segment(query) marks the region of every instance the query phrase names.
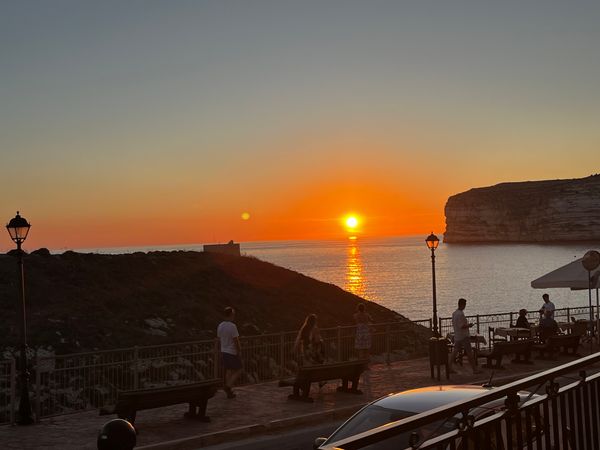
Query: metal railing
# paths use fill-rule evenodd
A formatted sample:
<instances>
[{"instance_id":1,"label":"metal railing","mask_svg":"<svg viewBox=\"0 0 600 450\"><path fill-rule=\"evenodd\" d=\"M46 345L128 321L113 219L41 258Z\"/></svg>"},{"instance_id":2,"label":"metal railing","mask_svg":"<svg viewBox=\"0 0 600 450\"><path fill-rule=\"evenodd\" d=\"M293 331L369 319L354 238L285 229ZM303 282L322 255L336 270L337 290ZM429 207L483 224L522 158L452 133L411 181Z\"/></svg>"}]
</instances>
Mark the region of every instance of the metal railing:
<instances>
[{"instance_id":1,"label":"metal railing","mask_svg":"<svg viewBox=\"0 0 600 450\"><path fill-rule=\"evenodd\" d=\"M38 419L45 417L114 405L118 391L196 382L208 379L222 377L218 340L206 340L173 344L137 347L55 356L36 356L32 362L31 379L32 403ZM277 380L293 374L299 365L293 348L297 331L241 337L244 374L240 380L241 384L252 384ZM376 362L388 362L427 354L426 340L431 336L432 319L372 324L371 359ZM355 325L321 329L325 360L331 362L348 360L358 357L354 347ZM15 362L8 360L0 362L0 423L14 420L15 388ZM507 326L516 319L517 313L492 314L468 316L469 321L476 322L478 332L486 332L488 326ZM584 307L556 309L556 318L564 320L589 317L589 309ZM439 326L442 336L451 331L451 318L439 318Z\"/></svg>"},{"instance_id":2,"label":"metal railing","mask_svg":"<svg viewBox=\"0 0 600 450\"><path fill-rule=\"evenodd\" d=\"M15 421L15 414L17 402L16 393L16 362L13 358L8 360L0 361L0 424L7 423L13 424Z\"/></svg>"},{"instance_id":3,"label":"metal railing","mask_svg":"<svg viewBox=\"0 0 600 450\"><path fill-rule=\"evenodd\" d=\"M586 369L592 369L592 365L600 362L600 352L561 366L491 390L469 400L459 401L382 426L330 444L326 448L330 449L351 450L367 448L440 449L522 449L526 448L532 450L569 449L592 450L600 448L600 431L597 425L600 417L600 372L589 375ZM437 428L435 424L451 418L455 420L456 428L441 435L421 438L415 430ZM475 418L471 412L488 404L504 399L505 408ZM570 383L561 387L557 380L565 376ZM522 391L540 394L535 396L527 395ZM406 446L409 438L412 445Z\"/></svg>"},{"instance_id":4,"label":"metal railing","mask_svg":"<svg viewBox=\"0 0 600 450\"><path fill-rule=\"evenodd\" d=\"M218 374L214 340L176 344L138 347L114 350L47 357L36 357L35 362L35 383L34 387L36 418L45 417L114 405L118 391L190 383L215 378Z\"/></svg>"},{"instance_id":5,"label":"metal railing","mask_svg":"<svg viewBox=\"0 0 600 450\"><path fill-rule=\"evenodd\" d=\"M33 371L35 375L32 379L33 403L37 418L64 414L114 405L119 391L190 383L222 377L218 339L182 343L139 347L65 355L35 357ZM297 356L293 348L297 332L280 333L241 337L242 355L244 369L241 384L253 384L277 380L294 373L298 366ZM374 360L384 362L427 354L425 342L431 335L431 320L373 324L371 354ZM355 347L355 326L321 329L325 361L345 361L357 357Z\"/></svg>"},{"instance_id":6,"label":"metal railing","mask_svg":"<svg viewBox=\"0 0 600 450\"><path fill-rule=\"evenodd\" d=\"M513 326L519 316L518 312L503 312L501 313L486 314L480 315L470 315L466 316L468 321L475 324L474 329L479 334L483 334L487 333L489 327L508 327L512 324ZM588 306L575 307L555 309L555 320L560 321L569 322L572 318L577 319L590 319L590 310ZM451 317L439 317L439 328L441 336L445 336L453 330ZM527 317L529 322L538 322L540 316L538 311L529 311Z\"/></svg>"}]
</instances>

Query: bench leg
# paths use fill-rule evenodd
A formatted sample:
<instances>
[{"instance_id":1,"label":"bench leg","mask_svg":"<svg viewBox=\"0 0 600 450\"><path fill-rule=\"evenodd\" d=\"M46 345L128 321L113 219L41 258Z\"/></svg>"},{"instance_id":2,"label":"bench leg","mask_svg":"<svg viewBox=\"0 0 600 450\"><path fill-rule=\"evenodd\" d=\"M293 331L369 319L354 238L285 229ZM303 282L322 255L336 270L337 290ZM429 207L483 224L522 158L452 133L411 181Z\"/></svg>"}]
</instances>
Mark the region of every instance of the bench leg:
<instances>
[{"instance_id":1,"label":"bench leg","mask_svg":"<svg viewBox=\"0 0 600 450\"><path fill-rule=\"evenodd\" d=\"M363 394L361 393L363 392L358 389L359 380L360 376L353 378L350 380L346 378L347 379L342 379L342 386L339 386L337 389L338 392L342 392L358 394ZM351 383L351 388L348 387L349 383Z\"/></svg>"},{"instance_id":2,"label":"bench leg","mask_svg":"<svg viewBox=\"0 0 600 450\"><path fill-rule=\"evenodd\" d=\"M210 418L206 415L206 411L208 400L207 398L203 398L196 402L189 402L189 410L183 416L187 418L199 420L203 422L210 422Z\"/></svg>"},{"instance_id":3,"label":"bench leg","mask_svg":"<svg viewBox=\"0 0 600 450\"><path fill-rule=\"evenodd\" d=\"M308 383L298 384L294 384L293 389L293 394L288 395L288 399L301 401L308 402L313 402L313 399L309 397L310 387L311 383L309 381Z\"/></svg>"}]
</instances>

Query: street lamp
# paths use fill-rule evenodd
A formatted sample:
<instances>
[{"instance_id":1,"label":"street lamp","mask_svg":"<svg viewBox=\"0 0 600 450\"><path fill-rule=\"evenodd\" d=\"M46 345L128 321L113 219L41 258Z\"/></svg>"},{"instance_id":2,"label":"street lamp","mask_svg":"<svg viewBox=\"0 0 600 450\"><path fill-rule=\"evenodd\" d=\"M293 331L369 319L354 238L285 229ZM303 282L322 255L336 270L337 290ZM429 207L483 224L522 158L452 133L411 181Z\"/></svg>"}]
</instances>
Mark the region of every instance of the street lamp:
<instances>
[{"instance_id":1,"label":"street lamp","mask_svg":"<svg viewBox=\"0 0 600 450\"><path fill-rule=\"evenodd\" d=\"M26 318L24 282L23 255L21 245L27 237L31 225L24 218L20 216L17 210L17 214L6 226L11 238L17 245L18 268L20 287L21 313L21 337L20 360L20 399L17 424L22 425L33 424L32 412L29 395L28 385L29 375L27 368L27 357L26 353L27 349Z\"/></svg>"},{"instance_id":2,"label":"street lamp","mask_svg":"<svg viewBox=\"0 0 600 450\"><path fill-rule=\"evenodd\" d=\"M439 240L437 236L432 233L426 238L427 247L431 250L432 272L433 298L433 332L435 337L439 337L438 330L437 306L436 293L435 268L435 251L439 244Z\"/></svg>"}]
</instances>

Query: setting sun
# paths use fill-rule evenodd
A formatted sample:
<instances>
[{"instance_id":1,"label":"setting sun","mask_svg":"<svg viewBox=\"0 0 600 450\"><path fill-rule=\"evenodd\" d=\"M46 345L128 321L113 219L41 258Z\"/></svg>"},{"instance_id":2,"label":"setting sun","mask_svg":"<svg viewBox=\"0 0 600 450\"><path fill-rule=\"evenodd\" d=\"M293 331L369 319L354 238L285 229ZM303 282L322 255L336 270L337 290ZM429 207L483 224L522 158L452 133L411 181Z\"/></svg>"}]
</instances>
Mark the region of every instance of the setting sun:
<instances>
[{"instance_id":1,"label":"setting sun","mask_svg":"<svg viewBox=\"0 0 600 450\"><path fill-rule=\"evenodd\" d=\"M346 218L345 223L347 228L350 229L355 229L358 225L358 219L354 216L350 216Z\"/></svg>"}]
</instances>

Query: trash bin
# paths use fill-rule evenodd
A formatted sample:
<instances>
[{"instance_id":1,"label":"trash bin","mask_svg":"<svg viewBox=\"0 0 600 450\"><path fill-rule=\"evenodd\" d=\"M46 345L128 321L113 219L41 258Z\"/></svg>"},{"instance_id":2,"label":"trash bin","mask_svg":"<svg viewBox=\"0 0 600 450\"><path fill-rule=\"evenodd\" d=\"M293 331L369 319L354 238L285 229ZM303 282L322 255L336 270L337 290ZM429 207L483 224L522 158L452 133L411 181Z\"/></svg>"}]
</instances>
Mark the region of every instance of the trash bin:
<instances>
[{"instance_id":1,"label":"trash bin","mask_svg":"<svg viewBox=\"0 0 600 450\"><path fill-rule=\"evenodd\" d=\"M437 379L440 380L441 366L444 366L446 371L446 378L449 379L449 341L445 338L432 337L429 341L429 354L431 377L434 378L434 368L437 368Z\"/></svg>"},{"instance_id":2,"label":"trash bin","mask_svg":"<svg viewBox=\"0 0 600 450\"><path fill-rule=\"evenodd\" d=\"M136 444L136 432L132 424L125 420L119 419L113 419L105 424L100 431L97 440L97 450L132 450Z\"/></svg>"}]
</instances>

